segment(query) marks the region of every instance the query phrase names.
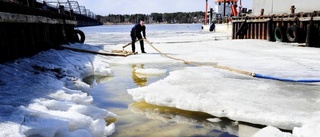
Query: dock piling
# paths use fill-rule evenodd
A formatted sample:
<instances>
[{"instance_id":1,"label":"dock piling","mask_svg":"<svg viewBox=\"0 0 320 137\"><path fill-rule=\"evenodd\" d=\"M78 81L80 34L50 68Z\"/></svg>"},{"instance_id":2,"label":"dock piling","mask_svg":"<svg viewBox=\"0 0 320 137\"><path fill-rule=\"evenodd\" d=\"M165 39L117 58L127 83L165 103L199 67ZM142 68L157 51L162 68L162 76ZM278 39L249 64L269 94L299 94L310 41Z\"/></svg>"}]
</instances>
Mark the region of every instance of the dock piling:
<instances>
[{"instance_id":1,"label":"dock piling","mask_svg":"<svg viewBox=\"0 0 320 137\"><path fill-rule=\"evenodd\" d=\"M88 22L88 24L95 23L92 19L88 20L84 17L64 10L64 7L62 6L58 9L53 9L52 7L48 7L45 2L43 3L37 3L33 0L25 0L24 3L18 3L0 1L0 63L13 60L21 57L25 57L33 55L42 51L54 48L58 48L62 44L74 43L74 30L78 23L78 16L82 20Z\"/></svg>"},{"instance_id":2,"label":"dock piling","mask_svg":"<svg viewBox=\"0 0 320 137\"><path fill-rule=\"evenodd\" d=\"M233 27L232 31L232 39L259 39L271 41L289 42L293 42L301 44L305 44L307 46L320 47L320 43L319 41L320 37L319 33L320 25L320 15L318 11L310 13L305 13L301 12L299 13L295 13L295 7L294 4L291 8L291 14L286 14L263 15L264 11L265 10L261 9L261 15L259 16L234 17L232 20ZM246 29L243 29L242 27L245 21L246 23Z\"/></svg>"}]
</instances>

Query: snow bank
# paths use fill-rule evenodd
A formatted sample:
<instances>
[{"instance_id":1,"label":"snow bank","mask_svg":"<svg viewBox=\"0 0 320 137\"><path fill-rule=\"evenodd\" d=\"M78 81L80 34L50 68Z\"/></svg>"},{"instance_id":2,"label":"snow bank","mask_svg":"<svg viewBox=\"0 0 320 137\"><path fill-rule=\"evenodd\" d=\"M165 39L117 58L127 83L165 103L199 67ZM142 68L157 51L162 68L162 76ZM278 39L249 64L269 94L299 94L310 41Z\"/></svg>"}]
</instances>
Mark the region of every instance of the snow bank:
<instances>
[{"instance_id":1,"label":"snow bank","mask_svg":"<svg viewBox=\"0 0 320 137\"><path fill-rule=\"evenodd\" d=\"M270 126L269 126L267 127L266 127L261 130L252 136L253 137L294 137L289 133L284 133L278 129L274 127Z\"/></svg>"},{"instance_id":2,"label":"snow bank","mask_svg":"<svg viewBox=\"0 0 320 137\"><path fill-rule=\"evenodd\" d=\"M16 137L23 136L38 136L53 137L57 136L64 137L94 137L111 135L114 130L114 124L106 123L105 118L117 116L104 109L98 108L92 105L93 99L90 95L91 90L90 86L82 81L83 78L93 74L107 77L113 74L107 63L108 58L64 50L49 50L38 54L30 58L20 59L0 65L1 74L0 75L0 86L1 90L0 101L0 129L1 127L0 136L12 136Z\"/></svg>"},{"instance_id":3,"label":"snow bank","mask_svg":"<svg viewBox=\"0 0 320 137\"><path fill-rule=\"evenodd\" d=\"M311 121L307 124L303 125L305 126L300 127L296 127L293 129L293 133L294 137L308 137L319 136L320 134L320 125L318 121L318 120L316 121Z\"/></svg>"},{"instance_id":4,"label":"snow bank","mask_svg":"<svg viewBox=\"0 0 320 137\"><path fill-rule=\"evenodd\" d=\"M312 137L319 136L320 134L320 130L319 132L320 126L320 124L317 122L311 122L301 127L294 127L292 135L291 133L287 133L283 132L276 128L271 126L266 127L262 129L253 136L254 137Z\"/></svg>"}]
</instances>

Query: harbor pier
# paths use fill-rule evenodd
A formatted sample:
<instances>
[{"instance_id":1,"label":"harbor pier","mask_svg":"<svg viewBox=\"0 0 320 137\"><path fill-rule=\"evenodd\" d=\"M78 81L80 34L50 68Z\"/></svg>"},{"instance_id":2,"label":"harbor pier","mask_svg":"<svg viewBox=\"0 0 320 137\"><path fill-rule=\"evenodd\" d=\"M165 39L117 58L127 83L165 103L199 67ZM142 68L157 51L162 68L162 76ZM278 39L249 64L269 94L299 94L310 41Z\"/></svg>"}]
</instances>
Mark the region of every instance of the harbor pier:
<instances>
[{"instance_id":1,"label":"harbor pier","mask_svg":"<svg viewBox=\"0 0 320 137\"><path fill-rule=\"evenodd\" d=\"M237 16L232 18L232 39L259 39L271 41L287 42L292 43L297 43L302 46L315 47L320 47L320 10L317 10L320 4L319 2L312 0L307 0L302 3L298 3L302 1L292 0L278 1L262 1L254 0L255 15L249 15ZM285 7L283 6L290 4L298 4L300 5L292 5ZM259 13L257 8L261 8ZM286 10L284 9L288 9L287 12L282 12ZM267 7L272 7L270 8L264 9ZM312 5L309 3L315 3Z\"/></svg>"},{"instance_id":2,"label":"harbor pier","mask_svg":"<svg viewBox=\"0 0 320 137\"><path fill-rule=\"evenodd\" d=\"M79 42L84 42L85 37L84 33L74 28L80 26L102 25L98 21L91 17L80 14L74 10L61 4L57 6L43 2L37 2L33 0L0 0L0 63L13 60L22 57L30 56L42 51L54 48L58 48L60 44L65 44Z\"/></svg>"}]
</instances>

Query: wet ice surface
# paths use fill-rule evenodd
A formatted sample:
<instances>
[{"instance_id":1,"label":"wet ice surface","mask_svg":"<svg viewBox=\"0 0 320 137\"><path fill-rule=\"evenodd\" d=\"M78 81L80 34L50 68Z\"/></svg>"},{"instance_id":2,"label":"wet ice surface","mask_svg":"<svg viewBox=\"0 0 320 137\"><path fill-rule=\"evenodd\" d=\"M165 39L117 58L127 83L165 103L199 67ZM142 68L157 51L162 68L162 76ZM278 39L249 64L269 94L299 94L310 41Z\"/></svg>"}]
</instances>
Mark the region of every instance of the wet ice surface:
<instances>
[{"instance_id":1,"label":"wet ice surface","mask_svg":"<svg viewBox=\"0 0 320 137\"><path fill-rule=\"evenodd\" d=\"M269 125L284 129L299 131L298 127L311 124L319 119L318 114L320 107L317 105L319 101L318 83L291 83L262 79L255 78L226 70L219 69L209 66L201 67L187 67L181 70L170 72L169 76L146 87L130 89L127 92L132 95L135 101L145 101L148 103L163 106L167 106L187 110L205 112L220 117L227 117L237 121L242 121L265 125ZM289 44L256 40L209 40L215 34L209 35L184 33L167 38L148 39L159 49L164 53L178 58L182 58L189 61L211 62L220 65L256 73L283 78L296 79L319 79L319 49L315 48L299 47L294 44ZM120 60L111 60L123 63L178 62L167 58L159 59L156 51L149 47L147 49L149 54L133 56ZM202 38L203 42L199 42Z\"/></svg>"},{"instance_id":2,"label":"wet ice surface","mask_svg":"<svg viewBox=\"0 0 320 137\"><path fill-rule=\"evenodd\" d=\"M99 83L93 90L92 95L95 101L93 102L98 106L104 108L118 115L115 125L117 127L115 133L111 136L181 136L213 136L218 137L223 136L234 137L238 134L237 127L238 126L234 121L226 120L222 120L211 115L205 113L188 111L167 107L153 105L142 102L134 102L131 96L127 93L126 89L130 88L147 86L169 75L164 70L170 71L177 70L184 68L185 64L133 64L131 65L111 65L114 71L114 77L102 81L98 79ZM207 119L213 119L211 121Z\"/></svg>"},{"instance_id":3,"label":"wet ice surface","mask_svg":"<svg viewBox=\"0 0 320 137\"><path fill-rule=\"evenodd\" d=\"M198 67L191 65L182 70L170 72L169 76L146 87L130 89L128 91L137 102L144 101L148 103L162 106L166 106L193 111L202 111L211 114L215 116L228 117L237 121L243 121L247 122L274 126L278 128L293 130L295 135L306 134L310 132L303 128L299 129L294 127L313 125L312 121L319 119L317 115L319 108L316 104L319 102L318 83L289 83L255 78L226 70L217 69L210 66ZM151 33L152 37L148 37L150 42L162 52L168 55L183 59L188 61L210 63L255 73L282 78L297 79L319 79L319 50L318 48L299 47L295 44L291 44L274 42L269 42L262 40L228 40L225 34L221 33L184 32L182 33L162 32L160 33ZM148 54L132 56L124 59L113 58L110 62L115 62L119 64L125 64L162 63L166 62L176 63L181 61L172 60L159 55L155 50L148 46L146 46ZM122 45L109 45L108 48L116 48Z\"/></svg>"},{"instance_id":4,"label":"wet ice surface","mask_svg":"<svg viewBox=\"0 0 320 137\"><path fill-rule=\"evenodd\" d=\"M151 83L137 82L140 87L132 87L126 83L134 80L118 81L117 85L129 90L116 94L131 94L127 96L121 96L130 103L133 98L138 104L130 106L130 110L136 113L143 114L147 117L161 121L181 119L187 123L197 123L201 125L207 125L207 120L203 123L179 117L172 115L163 119L162 108L151 107L147 111L140 102L179 109L173 111L185 110L189 112L200 111L215 116L214 118L209 118L210 123L220 121L216 117L228 117L234 120L270 126L260 131L257 135L266 134L281 136L319 136L319 100L319 83L290 83L256 78L209 66L197 66L166 58L146 44L146 50L149 54L139 54L125 58L121 57L107 57L75 52L67 50L50 50L29 58L25 58L0 65L1 75L0 73L1 103L0 120L1 136L101 136L110 135L116 132L117 128L113 122L115 118L121 119L122 112L114 109L109 110L98 108L99 104L95 105L91 93L106 89L96 81L89 85L82 81L86 76L95 75L109 77L113 77L111 65L130 65L135 64L140 75L135 78L144 78L145 73L160 75L164 73L163 68L151 67L141 72L139 64L183 64L182 70L167 70L168 75ZM192 32L158 31L152 31L148 36L148 40L163 53L178 58L194 62L201 62L205 64L215 64L261 74L284 78L297 79L320 79L319 69L320 52L318 48L299 47L294 44L289 44L273 42L269 42L262 40L227 40L222 33L211 33L196 31ZM105 50L121 49L123 45L130 41L127 32L109 33L102 33L97 30L87 35L88 44L74 44L75 47L98 48ZM103 98L98 102L107 103L114 103L119 107L127 107L126 103L116 103L120 98ZM177 128L164 124L164 131L180 133L186 129ZM140 120L135 119L134 115L123 115L123 118L129 119L133 123L139 123ZM277 128L293 130L291 135L281 132ZM143 122L137 131L145 129ZM239 135L244 126L239 124ZM160 111L158 115L153 115L155 111ZM108 43L108 39L115 41ZM126 73L132 74L131 70ZM113 91L112 87L108 91ZM116 114L111 113L116 110Z\"/></svg>"}]
</instances>

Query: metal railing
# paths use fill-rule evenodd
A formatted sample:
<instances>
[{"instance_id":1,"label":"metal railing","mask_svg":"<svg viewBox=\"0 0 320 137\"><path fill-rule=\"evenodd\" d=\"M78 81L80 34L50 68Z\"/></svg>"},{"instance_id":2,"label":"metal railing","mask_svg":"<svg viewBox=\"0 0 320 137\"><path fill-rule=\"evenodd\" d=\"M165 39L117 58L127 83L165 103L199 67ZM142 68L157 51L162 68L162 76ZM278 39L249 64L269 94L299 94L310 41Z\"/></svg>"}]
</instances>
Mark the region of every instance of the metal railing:
<instances>
[{"instance_id":1,"label":"metal railing","mask_svg":"<svg viewBox=\"0 0 320 137\"><path fill-rule=\"evenodd\" d=\"M95 19L95 17L96 15L88 9L85 8L85 6L81 6L77 1L67 0L52 0L50 1L46 1L44 2L48 4L47 5L55 8L59 8L60 6L64 6L65 10L68 11L73 11L75 13L89 17ZM38 1L42 1L43 3L43 0L36 0Z\"/></svg>"},{"instance_id":2,"label":"metal railing","mask_svg":"<svg viewBox=\"0 0 320 137\"><path fill-rule=\"evenodd\" d=\"M9 2L26 5L28 6L32 5L30 4L35 2L42 3L46 3L48 7L49 6L58 9L59 9L60 6L64 6L64 9L67 11L73 11L75 13L89 17L95 19L96 17L96 15L88 9L85 8L85 6L81 6L77 1L71 0L0 0L0 1Z\"/></svg>"}]
</instances>

